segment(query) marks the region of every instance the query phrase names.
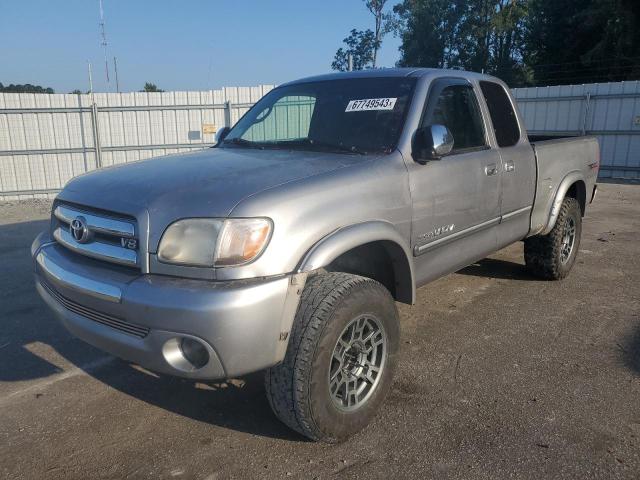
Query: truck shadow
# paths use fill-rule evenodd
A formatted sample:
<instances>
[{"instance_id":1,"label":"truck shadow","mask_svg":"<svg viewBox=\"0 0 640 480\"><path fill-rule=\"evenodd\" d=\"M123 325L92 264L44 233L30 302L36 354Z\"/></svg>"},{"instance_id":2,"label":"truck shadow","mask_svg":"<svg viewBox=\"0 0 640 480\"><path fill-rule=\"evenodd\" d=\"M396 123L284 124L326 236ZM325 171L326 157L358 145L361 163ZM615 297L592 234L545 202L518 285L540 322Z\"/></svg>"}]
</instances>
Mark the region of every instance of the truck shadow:
<instances>
[{"instance_id":1,"label":"truck shadow","mask_svg":"<svg viewBox=\"0 0 640 480\"><path fill-rule=\"evenodd\" d=\"M536 281L540 280L529 272L525 265L518 263L506 260L490 258L486 258L456 272L464 275L502 279L529 281Z\"/></svg>"},{"instance_id":2,"label":"truck shadow","mask_svg":"<svg viewBox=\"0 0 640 480\"><path fill-rule=\"evenodd\" d=\"M308 441L306 438L289 429L276 418L271 409L265 394L263 382L264 374L259 372L237 379L222 381L198 382L149 372L119 359L114 359L108 366L86 372L90 375L105 384L137 399L188 418L220 427L255 435L293 441Z\"/></svg>"},{"instance_id":3,"label":"truck shadow","mask_svg":"<svg viewBox=\"0 0 640 480\"><path fill-rule=\"evenodd\" d=\"M635 328L628 337L618 344L618 348L620 349L623 363L628 368L633 371L636 375L640 376L640 320L636 314L635 317Z\"/></svg>"},{"instance_id":4,"label":"truck shadow","mask_svg":"<svg viewBox=\"0 0 640 480\"><path fill-rule=\"evenodd\" d=\"M36 292L29 246L37 234L48 226L48 221L33 221L0 226L0 263L2 270L0 277L0 401L28 387L30 391L22 395L37 395L49 388L56 375L77 367L101 382L125 394L179 415L220 427L256 435L305 442L305 438L288 429L272 413L264 392L263 376L260 372L230 382L202 383L150 373L110 356L71 336L57 321ZM84 392L80 387L74 398L81 403ZM49 385L38 390L38 383L45 379Z\"/></svg>"}]
</instances>

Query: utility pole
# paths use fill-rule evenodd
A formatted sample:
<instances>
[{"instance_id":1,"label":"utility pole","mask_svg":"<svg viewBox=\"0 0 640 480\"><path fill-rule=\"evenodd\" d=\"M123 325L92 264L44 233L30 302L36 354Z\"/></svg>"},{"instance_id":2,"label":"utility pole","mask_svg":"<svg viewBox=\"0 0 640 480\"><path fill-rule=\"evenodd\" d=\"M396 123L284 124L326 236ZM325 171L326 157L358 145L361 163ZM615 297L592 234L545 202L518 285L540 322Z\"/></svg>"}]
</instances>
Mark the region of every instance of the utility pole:
<instances>
[{"instance_id":1,"label":"utility pole","mask_svg":"<svg viewBox=\"0 0 640 480\"><path fill-rule=\"evenodd\" d=\"M347 57L348 61L348 70L349 72L353 71L353 56L350 52Z\"/></svg>"},{"instance_id":2,"label":"utility pole","mask_svg":"<svg viewBox=\"0 0 640 480\"><path fill-rule=\"evenodd\" d=\"M102 48L103 46L105 66L105 70L107 85L107 89L110 90L109 66L108 62L107 45L104 17L103 0L99 0L99 6L100 20L99 27L100 25L101 43Z\"/></svg>"},{"instance_id":3,"label":"utility pole","mask_svg":"<svg viewBox=\"0 0 640 480\"><path fill-rule=\"evenodd\" d=\"M120 93L119 84L118 74L117 63L117 59L114 55L113 59L114 67L115 78L116 86L116 90L119 94Z\"/></svg>"}]
</instances>

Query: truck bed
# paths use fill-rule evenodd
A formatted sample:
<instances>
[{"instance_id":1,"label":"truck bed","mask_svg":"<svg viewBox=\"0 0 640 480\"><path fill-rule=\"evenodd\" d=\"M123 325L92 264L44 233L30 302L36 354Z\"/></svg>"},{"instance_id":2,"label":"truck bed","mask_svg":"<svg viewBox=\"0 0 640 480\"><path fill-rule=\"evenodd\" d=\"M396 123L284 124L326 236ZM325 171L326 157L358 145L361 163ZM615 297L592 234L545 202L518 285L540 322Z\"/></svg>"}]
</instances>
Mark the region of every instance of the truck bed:
<instances>
[{"instance_id":1,"label":"truck bed","mask_svg":"<svg viewBox=\"0 0 640 480\"><path fill-rule=\"evenodd\" d=\"M562 188L564 180L572 176L586 178L586 185L583 193L588 201L597 177L600 154L597 138L592 136L570 137L558 137L530 136L530 141L535 154L538 175L534 203L531 218L531 227L529 235L546 234L550 230L549 221L549 213L552 209L558 190Z\"/></svg>"}]
</instances>

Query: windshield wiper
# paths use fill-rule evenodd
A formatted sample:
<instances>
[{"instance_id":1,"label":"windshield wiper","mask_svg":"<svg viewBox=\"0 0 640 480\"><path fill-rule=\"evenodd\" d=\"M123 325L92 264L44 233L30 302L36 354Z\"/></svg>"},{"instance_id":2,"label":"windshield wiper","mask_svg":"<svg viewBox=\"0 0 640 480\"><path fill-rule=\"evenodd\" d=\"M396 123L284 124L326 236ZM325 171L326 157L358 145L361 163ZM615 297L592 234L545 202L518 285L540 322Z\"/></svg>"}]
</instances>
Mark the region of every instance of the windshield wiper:
<instances>
[{"instance_id":1,"label":"windshield wiper","mask_svg":"<svg viewBox=\"0 0 640 480\"><path fill-rule=\"evenodd\" d=\"M313 140L309 140L311 145L316 145L322 148L333 149L339 151L357 154L360 155L365 155L368 153L365 151L360 149L355 146L350 146L339 144L333 144L326 142L321 142Z\"/></svg>"},{"instance_id":2,"label":"windshield wiper","mask_svg":"<svg viewBox=\"0 0 640 480\"><path fill-rule=\"evenodd\" d=\"M299 140L286 140L274 142L274 145L287 146L308 146L320 148L326 150L357 154L361 155L365 155L368 153L353 146L349 147L349 146L339 144L335 144L309 139L301 139Z\"/></svg>"},{"instance_id":3,"label":"windshield wiper","mask_svg":"<svg viewBox=\"0 0 640 480\"><path fill-rule=\"evenodd\" d=\"M256 142L251 141L238 137L234 137L236 138L229 139L225 139L222 144L228 144L240 146L244 146L249 148L264 149L264 146L261 145Z\"/></svg>"}]
</instances>

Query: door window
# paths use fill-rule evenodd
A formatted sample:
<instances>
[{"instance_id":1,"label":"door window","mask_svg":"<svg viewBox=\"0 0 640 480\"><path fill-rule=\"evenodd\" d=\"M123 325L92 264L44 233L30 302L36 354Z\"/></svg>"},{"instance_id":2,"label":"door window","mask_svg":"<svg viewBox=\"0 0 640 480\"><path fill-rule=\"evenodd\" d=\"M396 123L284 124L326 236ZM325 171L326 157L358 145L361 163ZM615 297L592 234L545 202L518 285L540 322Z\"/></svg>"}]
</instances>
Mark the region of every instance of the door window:
<instances>
[{"instance_id":1,"label":"door window","mask_svg":"<svg viewBox=\"0 0 640 480\"><path fill-rule=\"evenodd\" d=\"M441 90L435 102L429 109L426 119L426 125L441 124L446 126L453 135L454 145L452 153L457 153L486 147L485 131L482 116L478 102L472 86L464 84L456 84L447 86Z\"/></svg>"},{"instance_id":2,"label":"door window","mask_svg":"<svg viewBox=\"0 0 640 480\"><path fill-rule=\"evenodd\" d=\"M486 81L481 81L480 86L488 108L493 125L497 142L499 147L507 147L515 145L520 140L520 130L518 124L516 115L508 96L503 87L497 83Z\"/></svg>"}]
</instances>

